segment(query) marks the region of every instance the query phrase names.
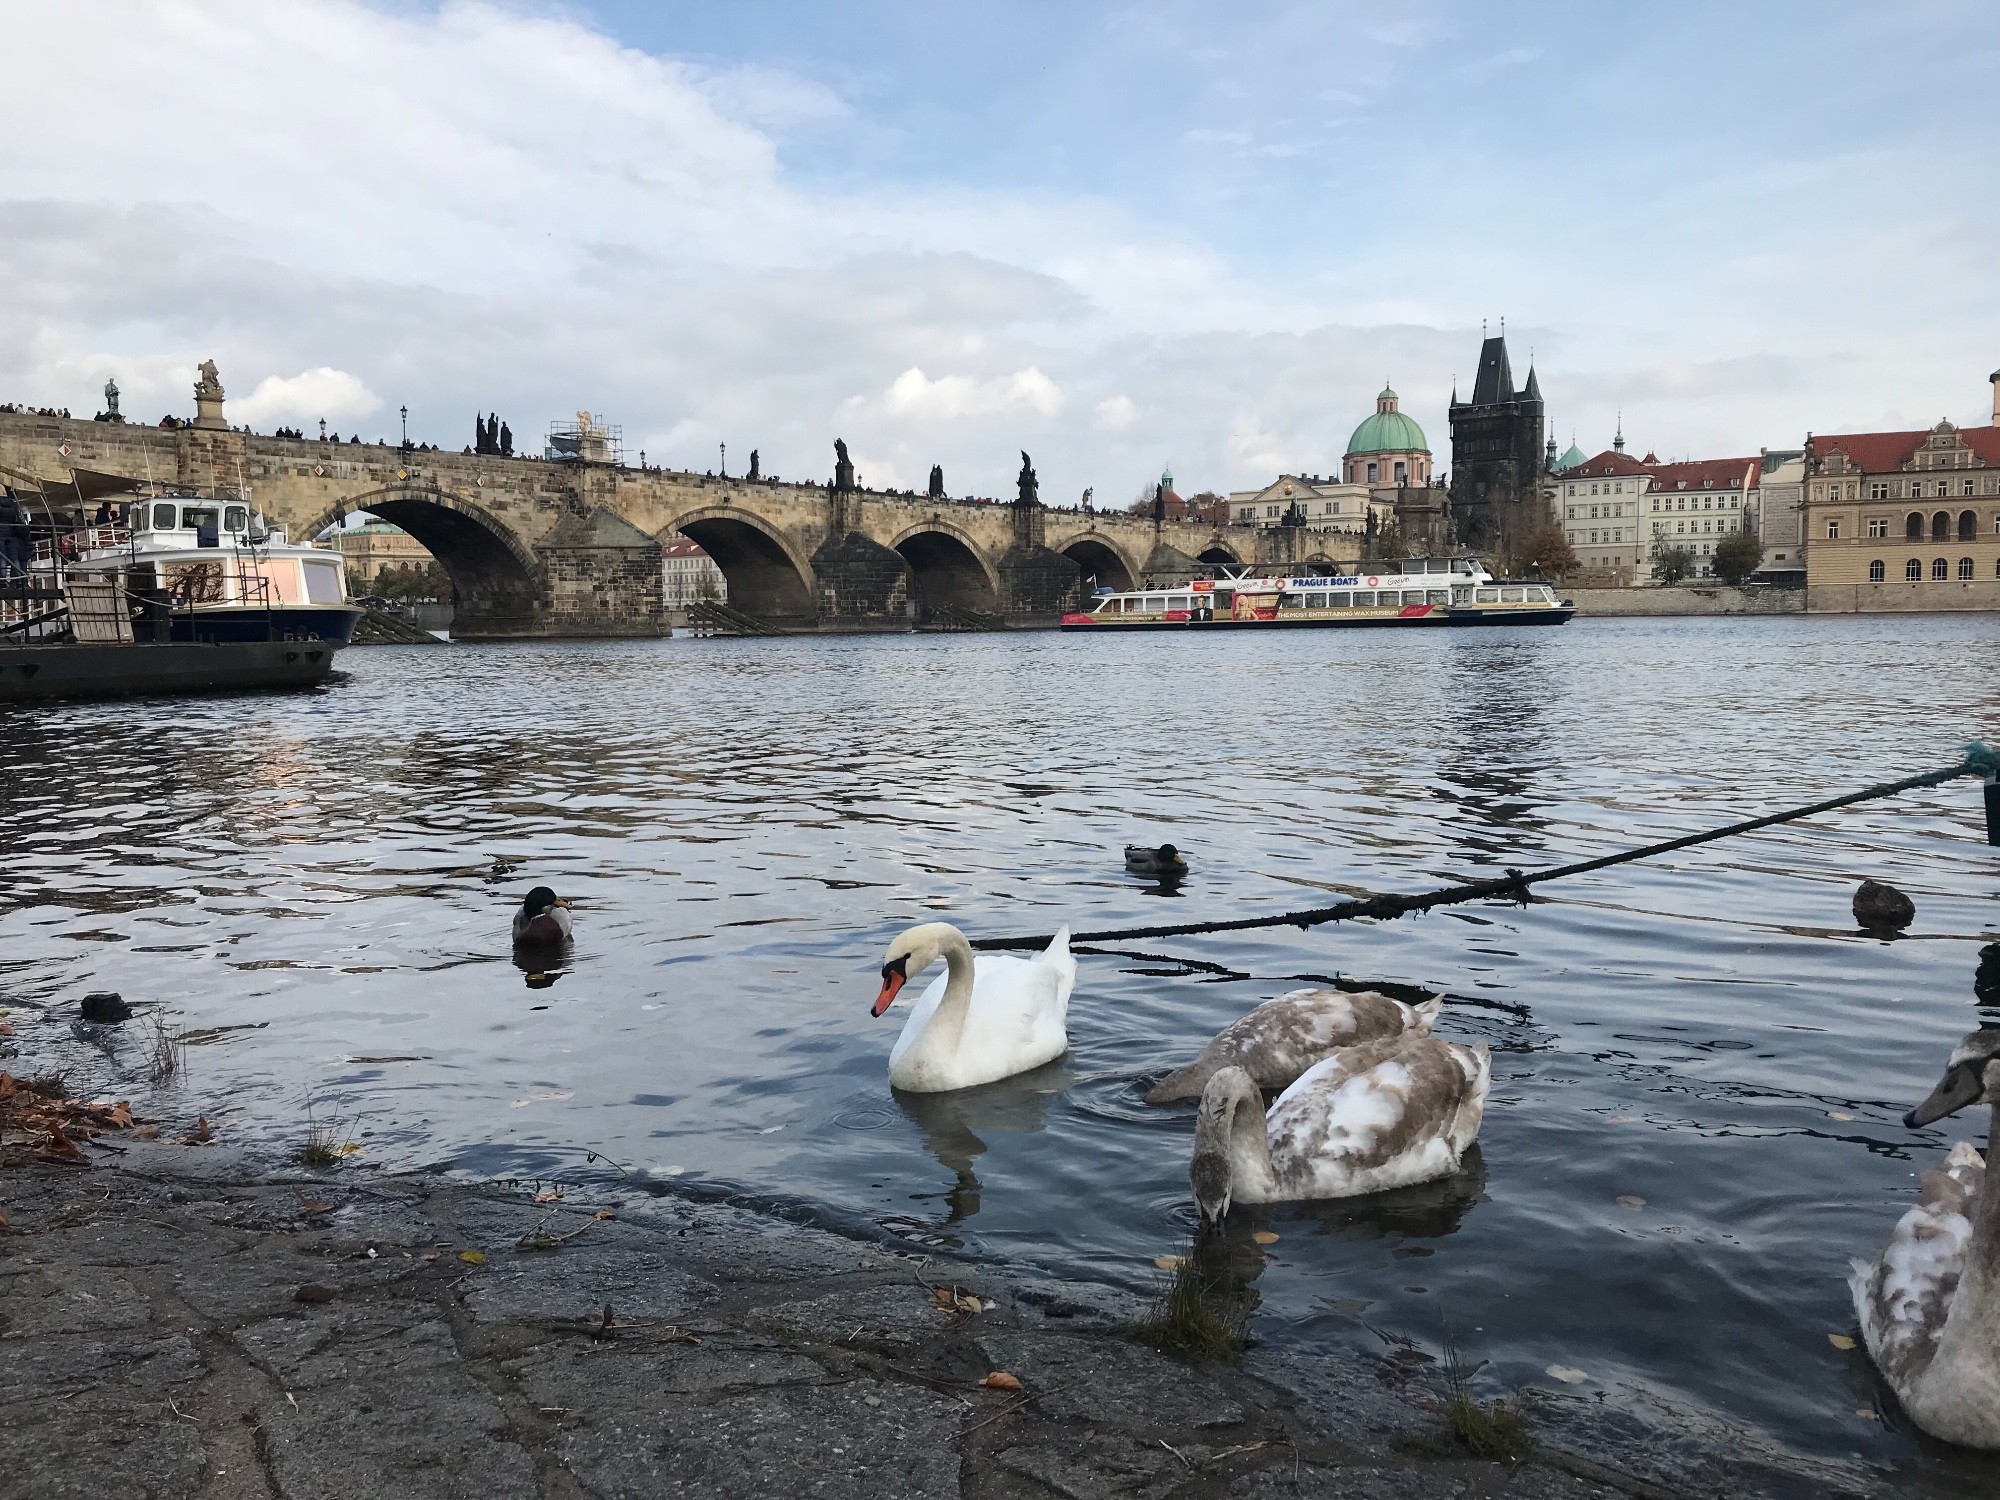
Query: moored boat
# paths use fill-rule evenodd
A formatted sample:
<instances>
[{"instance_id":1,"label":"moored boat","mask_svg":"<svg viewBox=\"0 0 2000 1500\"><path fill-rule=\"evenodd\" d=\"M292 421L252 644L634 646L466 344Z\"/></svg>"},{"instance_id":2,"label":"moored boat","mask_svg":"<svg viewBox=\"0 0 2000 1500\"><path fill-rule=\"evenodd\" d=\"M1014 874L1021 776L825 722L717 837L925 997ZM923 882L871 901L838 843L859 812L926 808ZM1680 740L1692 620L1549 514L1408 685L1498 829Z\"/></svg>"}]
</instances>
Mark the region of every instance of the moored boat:
<instances>
[{"instance_id":1,"label":"moored boat","mask_svg":"<svg viewBox=\"0 0 2000 1500\"><path fill-rule=\"evenodd\" d=\"M1090 609L1064 615L1061 623L1064 630L1156 628L1329 628L1563 624L1575 611L1544 581L1495 579L1476 556L1410 558L1376 565L1376 570L1333 576L1220 577L1126 591L1099 591Z\"/></svg>"}]
</instances>

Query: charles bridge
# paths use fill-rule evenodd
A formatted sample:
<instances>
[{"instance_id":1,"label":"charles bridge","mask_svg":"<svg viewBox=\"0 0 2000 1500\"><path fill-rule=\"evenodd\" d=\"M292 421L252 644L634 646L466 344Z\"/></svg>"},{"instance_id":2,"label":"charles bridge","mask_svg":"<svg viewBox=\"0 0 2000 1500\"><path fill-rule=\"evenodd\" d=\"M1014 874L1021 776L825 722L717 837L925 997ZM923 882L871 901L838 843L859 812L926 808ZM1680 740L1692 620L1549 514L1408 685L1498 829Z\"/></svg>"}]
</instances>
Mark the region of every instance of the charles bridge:
<instances>
[{"instance_id":1,"label":"charles bridge","mask_svg":"<svg viewBox=\"0 0 2000 1500\"><path fill-rule=\"evenodd\" d=\"M831 482L806 484L635 468L589 458L553 460L251 435L224 425L219 381L205 394L195 425L171 428L0 412L0 473L37 477L57 504L71 468L237 492L295 538L311 538L343 512L367 511L411 534L439 560L457 594L454 634L462 638L659 635L666 631L660 548L678 532L699 544L724 571L732 607L777 627L796 630L894 628L937 622L1048 623L1082 598L1090 578L1113 588L1182 580L1214 564L1325 564L1313 538L1290 528L1231 527L1043 506L1024 454L1022 495L1008 504L934 498L857 488L843 451Z\"/></svg>"}]
</instances>

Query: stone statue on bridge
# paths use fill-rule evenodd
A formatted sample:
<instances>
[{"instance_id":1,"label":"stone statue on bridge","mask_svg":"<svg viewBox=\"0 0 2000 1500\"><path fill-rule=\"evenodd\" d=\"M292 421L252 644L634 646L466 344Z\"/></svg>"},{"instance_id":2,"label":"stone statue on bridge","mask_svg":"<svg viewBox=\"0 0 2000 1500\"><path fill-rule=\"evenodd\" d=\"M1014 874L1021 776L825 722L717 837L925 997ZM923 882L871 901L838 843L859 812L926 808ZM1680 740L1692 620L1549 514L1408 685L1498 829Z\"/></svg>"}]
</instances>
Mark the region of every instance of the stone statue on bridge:
<instances>
[{"instance_id":1,"label":"stone statue on bridge","mask_svg":"<svg viewBox=\"0 0 2000 1500\"><path fill-rule=\"evenodd\" d=\"M760 457L758 450L753 449L750 455L747 473L745 477L747 482L757 482L761 480Z\"/></svg>"},{"instance_id":2,"label":"stone statue on bridge","mask_svg":"<svg viewBox=\"0 0 2000 1500\"><path fill-rule=\"evenodd\" d=\"M1018 491L1016 504L1024 508L1030 508L1039 505L1038 490L1038 479L1027 452L1023 450L1021 454L1022 464L1017 483Z\"/></svg>"},{"instance_id":3,"label":"stone statue on bridge","mask_svg":"<svg viewBox=\"0 0 2000 1500\"><path fill-rule=\"evenodd\" d=\"M199 378L194 391L197 401L207 398L220 400L224 394L216 364L212 358L203 360L198 367Z\"/></svg>"},{"instance_id":4,"label":"stone statue on bridge","mask_svg":"<svg viewBox=\"0 0 2000 1500\"><path fill-rule=\"evenodd\" d=\"M496 414L495 420L498 424L498 432L496 438L496 447L499 455L512 458L514 450L511 429L506 423L499 421Z\"/></svg>"},{"instance_id":5,"label":"stone statue on bridge","mask_svg":"<svg viewBox=\"0 0 2000 1500\"><path fill-rule=\"evenodd\" d=\"M123 423L123 418L119 408L120 392L114 376L107 379L104 389L104 396L106 408L105 421L112 423Z\"/></svg>"},{"instance_id":6,"label":"stone statue on bridge","mask_svg":"<svg viewBox=\"0 0 2000 1500\"><path fill-rule=\"evenodd\" d=\"M854 467L851 461L848 448L844 440L836 438L834 445L836 454L836 471L834 481L835 491L852 491L855 487Z\"/></svg>"},{"instance_id":7,"label":"stone statue on bridge","mask_svg":"<svg viewBox=\"0 0 2000 1500\"><path fill-rule=\"evenodd\" d=\"M929 475L927 498L936 501L945 500L946 495L942 468L941 464L932 466Z\"/></svg>"}]
</instances>

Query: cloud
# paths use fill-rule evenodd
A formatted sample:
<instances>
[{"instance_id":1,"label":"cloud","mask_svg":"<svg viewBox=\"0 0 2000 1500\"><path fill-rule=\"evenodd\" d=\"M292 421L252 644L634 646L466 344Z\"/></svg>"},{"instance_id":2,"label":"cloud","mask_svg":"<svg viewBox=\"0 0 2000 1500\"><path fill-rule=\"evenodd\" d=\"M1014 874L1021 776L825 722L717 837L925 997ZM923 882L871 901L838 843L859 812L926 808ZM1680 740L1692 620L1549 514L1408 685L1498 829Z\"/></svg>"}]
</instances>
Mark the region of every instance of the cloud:
<instances>
[{"instance_id":1,"label":"cloud","mask_svg":"<svg viewBox=\"0 0 2000 1500\"><path fill-rule=\"evenodd\" d=\"M1119 432L1131 427L1137 417L1137 408L1130 399L1122 394L1101 400L1093 410L1092 429L1102 432Z\"/></svg>"},{"instance_id":2,"label":"cloud","mask_svg":"<svg viewBox=\"0 0 2000 1500\"><path fill-rule=\"evenodd\" d=\"M981 382L965 376L946 376L932 381L921 368L913 366L899 375L882 397L883 408L893 416L946 421L1018 411L1049 417L1061 410L1064 400L1063 392L1040 369L1032 367Z\"/></svg>"},{"instance_id":3,"label":"cloud","mask_svg":"<svg viewBox=\"0 0 2000 1500\"><path fill-rule=\"evenodd\" d=\"M286 422L297 424L314 422L323 417L333 424L373 413L382 406L382 400L358 378L343 370L322 366L288 378L266 376L247 397L226 402L227 412L234 422L256 425Z\"/></svg>"}]
</instances>

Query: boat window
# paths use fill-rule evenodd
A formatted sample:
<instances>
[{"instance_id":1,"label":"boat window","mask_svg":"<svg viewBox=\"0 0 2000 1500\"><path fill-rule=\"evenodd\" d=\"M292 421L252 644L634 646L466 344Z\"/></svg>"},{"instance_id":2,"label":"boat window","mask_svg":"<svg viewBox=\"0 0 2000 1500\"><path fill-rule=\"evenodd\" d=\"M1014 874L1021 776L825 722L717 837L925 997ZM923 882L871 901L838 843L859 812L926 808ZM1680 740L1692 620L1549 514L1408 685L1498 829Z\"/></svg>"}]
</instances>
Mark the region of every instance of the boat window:
<instances>
[{"instance_id":1,"label":"boat window","mask_svg":"<svg viewBox=\"0 0 2000 1500\"><path fill-rule=\"evenodd\" d=\"M325 604L342 602L340 563L311 560L304 564L307 601L312 603Z\"/></svg>"},{"instance_id":2,"label":"boat window","mask_svg":"<svg viewBox=\"0 0 2000 1500\"><path fill-rule=\"evenodd\" d=\"M129 528L135 530L145 530L147 526L148 505L143 502L128 505L126 512L126 520Z\"/></svg>"},{"instance_id":3,"label":"boat window","mask_svg":"<svg viewBox=\"0 0 2000 1500\"><path fill-rule=\"evenodd\" d=\"M1459 605L1467 605L1473 603L1474 591L1466 588L1459 588L1452 591L1452 603Z\"/></svg>"},{"instance_id":4,"label":"boat window","mask_svg":"<svg viewBox=\"0 0 2000 1500\"><path fill-rule=\"evenodd\" d=\"M1310 597L1310 606L1316 609L1324 609L1330 607L1330 595L1324 591L1315 591Z\"/></svg>"},{"instance_id":5,"label":"boat window","mask_svg":"<svg viewBox=\"0 0 2000 1500\"><path fill-rule=\"evenodd\" d=\"M247 507L239 505L232 505L225 508L224 517L225 528L231 533L241 533L247 529L248 519Z\"/></svg>"},{"instance_id":6,"label":"boat window","mask_svg":"<svg viewBox=\"0 0 2000 1500\"><path fill-rule=\"evenodd\" d=\"M1450 590L1427 590L1427 602L1436 605L1450 604Z\"/></svg>"},{"instance_id":7,"label":"boat window","mask_svg":"<svg viewBox=\"0 0 2000 1500\"><path fill-rule=\"evenodd\" d=\"M1498 589L1490 588L1481 588L1476 590L1476 600L1480 603L1499 603L1500 594Z\"/></svg>"},{"instance_id":8,"label":"boat window","mask_svg":"<svg viewBox=\"0 0 2000 1500\"><path fill-rule=\"evenodd\" d=\"M171 530L175 528L175 506L163 503L152 506L152 530Z\"/></svg>"},{"instance_id":9,"label":"boat window","mask_svg":"<svg viewBox=\"0 0 2000 1500\"><path fill-rule=\"evenodd\" d=\"M1501 590L1501 602L1519 603L1524 601L1524 591L1520 588L1505 588Z\"/></svg>"},{"instance_id":10,"label":"boat window","mask_svg":"<svg viewBox=\"0 0 2000 1500\"><path fill-rule=\"evenodd\" d=\"M1375 605L1376 601L1375 593L1368 591L1356 591L1353 596L1353 604L1358 607L1367 607Z\"/></svg>"},{"instance_id":11,"label":"boat window","mask_svg":"<svg viewBox=\"0 0 2000 1500\"><path fill-rule=\"evenodd\" d=\"M1329 605L1333 608L1347 608L1352 606L1355 596L1352 590L1333 591L1329 597Z\"/></svg>"},{"instance_id":12,"label":"boat window","mask_svg":"<svg viewBox=\"0 0 2000 1500\"><path fill-rule=\"evenodd\" d=\"M1159 595L1147 595L1144 606L1147 612L1163 612L1167 607L1167 600L1165 596Z\"/></svg>"}]
</instances>

